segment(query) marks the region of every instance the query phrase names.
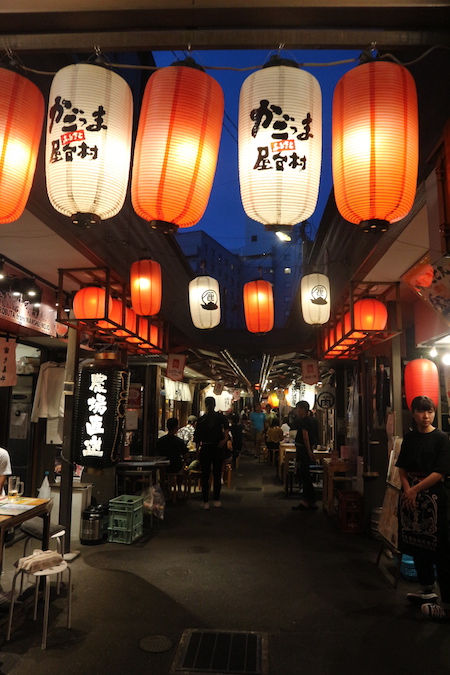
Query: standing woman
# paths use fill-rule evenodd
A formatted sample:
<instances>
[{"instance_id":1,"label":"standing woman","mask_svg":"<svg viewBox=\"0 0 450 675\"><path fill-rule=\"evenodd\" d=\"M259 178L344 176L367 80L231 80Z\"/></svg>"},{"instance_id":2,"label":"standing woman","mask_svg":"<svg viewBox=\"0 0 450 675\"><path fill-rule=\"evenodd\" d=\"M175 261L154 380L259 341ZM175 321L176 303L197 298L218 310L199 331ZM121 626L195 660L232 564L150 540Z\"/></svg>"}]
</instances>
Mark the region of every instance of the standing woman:
<instances>
[{"instance_id":1,"label":"standing woman","mask_svg":"<svg viewBox=\"0 0 450 675\"><path fill-rule=\"evenodd\" d=\"M421 605L421 610L428 618L443 621L450 621L450 566L449 543L447 529L447 495L444 480L450 472L450 444L447 434L433 426L436 410L435 405L431 399L425 396L418 396L413 399L412 406L414 429L405 434L397 462L402 486L399 506L399 550L413 557L416 570L421 588L418 593L407 593L407 599L411 602ZM441 604L436 604L437 596L435 591L434 566L436 567L441 599Z\"/></svg>"},{"instance_id":2,"label":"standing woman","mask_svg":"<svg viewBox=\"0 0 450 675\"><path fill-rule=\"evenodd\" d=\"M215 411L215 401L214 397L206 397L205 401L206 413L198 420L194 435L194 441L198 447L200 447L199 455L201 470L202 494L203 498L202 509L209 509L209 487L211 468L213 472L213 487L214 507L219 508L222 506L220 499L222 472L226 444L229 438L229 425L225 416L221 413Z\"/></svg>"}]
</instances>

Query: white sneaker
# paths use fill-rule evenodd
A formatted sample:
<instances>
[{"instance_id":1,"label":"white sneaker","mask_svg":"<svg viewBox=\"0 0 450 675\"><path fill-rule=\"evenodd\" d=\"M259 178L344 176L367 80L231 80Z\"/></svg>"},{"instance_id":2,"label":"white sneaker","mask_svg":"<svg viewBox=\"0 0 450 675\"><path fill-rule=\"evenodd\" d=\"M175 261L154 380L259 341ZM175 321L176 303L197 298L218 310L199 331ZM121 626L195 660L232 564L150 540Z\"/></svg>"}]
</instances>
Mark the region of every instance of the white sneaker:
<instances>
[{"instance_id":1,"label":"white sneaker","mask_svg":"<svg viewBox=\"0 0 450 675\"><path fill-rule=\"evenodd\" d=\"M205 502L201 504L201 508L205 510L207 510L211 507L209 507L209 503L207 502Z\"/></svg>"},{"instance_id":2,"label":"white sneaker","mask_svg":"<svg viewBox=\"0 0 450 675\"><path fill-rule=\"evenodd\" d=\"M214 501L214 506L215 508L219 508L223 506L222 505L220 501Z\"/></svg>"}]
</instances>

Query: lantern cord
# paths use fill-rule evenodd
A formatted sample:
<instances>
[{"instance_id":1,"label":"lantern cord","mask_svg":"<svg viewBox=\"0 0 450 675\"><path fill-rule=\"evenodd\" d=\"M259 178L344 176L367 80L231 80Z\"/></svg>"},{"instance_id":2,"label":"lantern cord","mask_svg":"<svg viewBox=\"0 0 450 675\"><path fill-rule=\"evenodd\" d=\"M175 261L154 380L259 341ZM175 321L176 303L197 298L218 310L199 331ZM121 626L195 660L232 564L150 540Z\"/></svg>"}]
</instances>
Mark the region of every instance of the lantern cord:
<instances>
[{"instance_id":1,"label":"lantern cord","mask_svg":"<svg viewBox=\"0 0 450 675\"><path fill-rule=\"evenodd\" d=\"M433 45L420 56L413 60L409 62L403 63L397 59L393 54L387 53L380 57L380 59L390 59L398 64L406 67L407 66L413 65L419 62L429 55L432 52L437 49L442 49L449 50L450 47L446 45Z\"/></svg>"}]
</instances>

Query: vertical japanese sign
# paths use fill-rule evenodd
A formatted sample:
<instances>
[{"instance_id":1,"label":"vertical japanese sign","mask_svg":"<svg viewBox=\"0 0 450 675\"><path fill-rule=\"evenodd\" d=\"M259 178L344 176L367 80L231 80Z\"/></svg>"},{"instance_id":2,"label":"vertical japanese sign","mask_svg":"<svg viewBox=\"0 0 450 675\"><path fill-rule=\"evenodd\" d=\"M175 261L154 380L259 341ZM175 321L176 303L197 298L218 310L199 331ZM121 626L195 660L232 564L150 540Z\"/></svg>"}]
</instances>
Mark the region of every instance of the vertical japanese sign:
<instances>
[{"instance_id":1,"label":"vertical japanese sign","mask_svg":"<svg viewBox=\"0 0 450 675\"><path fill-rule=\"evenodd\" d=\"M129 377L128 371L120 364L111 361L91 364L81 370L79 377L78 388L74 403L74 431L73 436L74 462L87 467L102 468L113 465L118 459L122 447L125 417L128 399Z\"/></svg>"},{"instance_id":2,"label":"vertical japanese sign","mask_svg":"<svg viewBox=\"0 0 450 675\"><path fill-rule=\"evenodd\" d=\"M9 340L5 338L0 338L0 387L14 386L17 382L16 365L16 342L13 340Z\"/></svg>"},{"instance_id":3,"label":"vertical japanese sign","mask_svg":"<svg viewBox=\"0 0 450 675\"><path fill-rule=\"evenodd\" d=\"M304 382L310 385L316 384L319 380L319 372L318 361L311 359L306 359L308 360L303 360L301 364L302 368L302 378Z\"/></svg>"},{"instance_id":4,"label":"vertical japanese sign","mask_svg":"<svg viewBox=\"0 0 450 675\"><path fill-rule=\"evenodd\" d=\"M186 360L186 356L184 355L169 354L167 364L167 377L174 381L180 381L183 379L184 371Z\"/></svg>"}]
</instances>

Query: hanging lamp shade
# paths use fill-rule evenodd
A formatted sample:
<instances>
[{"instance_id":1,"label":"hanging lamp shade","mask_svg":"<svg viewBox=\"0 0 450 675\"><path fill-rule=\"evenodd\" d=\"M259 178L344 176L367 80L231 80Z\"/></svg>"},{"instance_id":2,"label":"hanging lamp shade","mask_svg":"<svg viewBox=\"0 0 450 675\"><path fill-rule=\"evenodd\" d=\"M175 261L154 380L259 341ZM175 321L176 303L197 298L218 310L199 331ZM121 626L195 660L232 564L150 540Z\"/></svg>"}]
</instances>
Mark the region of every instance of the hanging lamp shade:
<instances>
[{"instance_id":1,"label":"hanging lamp shade","mask_svg":"<svg viewBox=\"0 0 450 675\"><path fill-rule=\"evenodd\" d=\"M149 353L154 353L159 352L162 346L162 332L160 328L157 324L148 323L148 332L145 337L146 341L139 346L144 350Z\"/></svg>"},{"instance_id":2,"label":"hanging lamp shade","mask_svg":"<svg viewBox=\"0 0 450 675\"><path fill-rule=\"evenodd\" d=\"M44 113L44 98L37 86L20 74L0 65L0 224L11 223L18 219L24 211L30 192L34 175L43 123Z\"/></svg>"},{"instance_id":3,"label":"hanging lamp shade","mask_svg":"<svg viewBox=\"0 0 450 675\"><path fill-rule=\"evenodd\" d=\"M219 284L217 280L207 275L201 275L192 280L189 284L189 304L192 321L195 327L201 329L212 329L220 323L221 314L220 305L220 295Z\"/></svg>"},{"instance_id":4,"label":"hanging lamp shade","mask_svg":"<svg viewBox=\"0 0 450 675\"><path fill-rule=\"evenodd\" d=\"M412 207L415 198L418 168L418 118L417 95L414 79L404 66L384 61L376 61L360 65L345 74L338 83L334 92L332 118L332 163L335 199L339 211L343 218L360 226L365 231L385 231L388 226L406 216Z\"/></svg>"},{"instance_id":5,"label":"hanging lamp shade","mask_svg":"<svg viewBox=\"0 0 450 675\"><path fill-rule=\"evenodd\" d=\"M268 397L268 404L273 408L278 408L280 403L277 393L274 391L270 391Z\"/></svg>"},{"instance_id":6,"label":"hanging lamp shade","mask_svg":"<svg viewBox=\"0 0 450 675\"><path fill-rule=\"evenodd\" d=\"M114 331L114 335L121 337L129 337L129 332L136 333L136 314L133 309L127 306L125 309L125 326L124 326L126 330L121 330ZM121 321L122 324L122 318Z\"/></svg>"},{"instance_id":7,"label":"hanging lamp shade","mask_svg":"<svg viewBox=\"0 0 450 675\"><path fill-rule=\"evenodd\" d=\"M317 273L313 273L303 277L301 281L301 302L303 318L306 323L312 325L320 325L325 323L329 320L330 314L330 285L329 278L325 275Z\"/></svg>"},{"instance_id":8,"label":"hanging lamp shade","mask_svg":"<svg viewBox=\"0 0 450 675\"><path fill-rule=\"evenodd\" d=\"M249 282L244 285L244 310L246 325L248 330L253 333L264 333L269 331L273 328L274 320L274 313L273 290L271 282L259 279L254 281Z\"/></svg>"},{"instance_id":9,"label":"hanging lamp shade","mask_svg":"<svg viewBox=\"0 0 450 675\"><path fill-rule=\"evenodd\" d=\"M353 308L354 314L354 328L358 331L381 331L385 329L387 323L388 315L386 306L380 301L373 298L363 298L355 303Z\"/></svg>"},{"instance_id":10,"label":"hanging lamp shade","mask_svg":"<svg viewBox=\"0 0 450 675\"><path fill-rule=\"evenodd\" d=\"M148 80L142 103L134 155L131 193L133 206L138 215L148 221L162 221L181 227L189 227L195 225L203 215L209 199L217 162L224 108L224 94L217 81L203 71L192 59L188 58L182 63L157 70Z\"/></svg>"},{"instance_id":11,"label":"hanging lamp shade","mask_svg":"<svg viewBox=\"0 0 450 675\"><path fill-rule=\"evenodd\" d=\"M365 334L359 331L352 330L351 319L351 315L349 311L344 316L344 333L346 334L350 333L347 340L355 341L365 338Z\"/></svg>"},{"instance_id":12,"label":"hanging lamp shade","mask_svg":"<svg viewBox=\"0 0 450 675\"><path fill-rule=\"evenodd\" d=\"M160 311L162 295L162 278L161 267L159 263L150 259L142 259L132 263L130 270L130 278L131 300L135 313L141 316L151 316L156 314Z\"/></svg>"},{"instance_id":13,"label":"hanging lamp shade","mask_svg":"<svg viewBox=\"0 0 450 675\"><path fill-rule=\"evenodd\" d=\"M433 361L421 358L410 361L405 367L404 374L404 382L407 407L411 410L411 404L413 399L417 396L425 396L430 397L437 408L440 399L439 392L439 378L437 366Z\"/></svg>"},{"instance_id":14,"label":"hanging lamp shade","mask_svg":"<svg viewBox=\"0 0 450 675\"><path fill-rule=\"evenodd\" d=\"M111 298L110 310L108 313L108 318L115 323L103 320L98 322L97 324L99 328L112 330L118 327L114 324L122 325L122 303L119 299L115 298Z\"/></svg>"},{"instance_id":15,"label":"hanging lamp shade","mask_svg":"<svg viewBox=\"0 0 450 675\"><path fill-rule=\"evenodd\" d=\"M95 286L89 286L81 289L75 294L73 301L73 311L76 319L83 320L105 318L106 300L106 292L103 288ZM110 314L112 306L111 298L108 298L108 315Z\"/></svg>"},{"instance_id":16,"label":"hanging lamp shade","mask_svg":"<svg viewBox=\"0 0 450 675\"><path fill-rule=\"evenodd\" d=\"M129 175L133 108L131 90L124 79L104 66L82 63L68 66L58 71L54 78L50 89L46 144L46 177L48 196L53 207L59 212L72 218L73 222L89 227L101 219L111 218L119 212L124 203Z\"/></svg>"},{"instance_id":17,"label":"hanging lamp shade","mask_svg":"<svg viewBox=\"0 0 450 675\"><path fill-rule=\"evenodd\" d=\"M294 225L309 218L316 208L320 180L322 141L322 100L320 86L316 78L306 71L299 69L296 62L273 57L264 68L251 74L243 83L240 94L238 131L239 175L241 197L245 213L254 220L263 223L269 229L282 225Z\"/></svg>"}]
</instances>

